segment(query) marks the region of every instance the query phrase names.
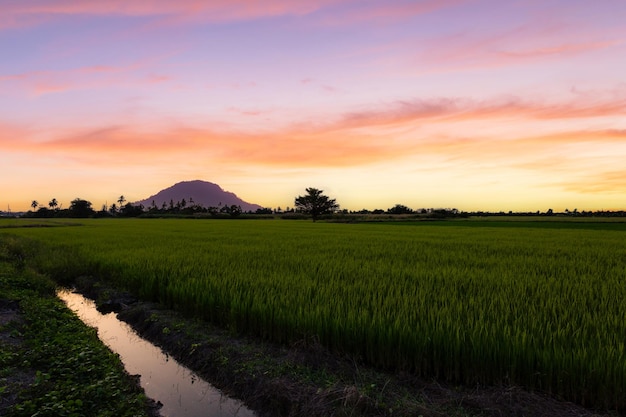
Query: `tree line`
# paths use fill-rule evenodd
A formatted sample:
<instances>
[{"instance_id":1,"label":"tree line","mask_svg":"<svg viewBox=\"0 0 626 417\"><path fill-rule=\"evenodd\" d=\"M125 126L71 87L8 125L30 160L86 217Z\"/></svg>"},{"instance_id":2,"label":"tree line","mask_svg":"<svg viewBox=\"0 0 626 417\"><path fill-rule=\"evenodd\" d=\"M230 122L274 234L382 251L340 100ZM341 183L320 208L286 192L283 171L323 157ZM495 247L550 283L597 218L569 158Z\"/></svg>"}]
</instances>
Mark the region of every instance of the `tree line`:
<instances>
[{"instance_id":1,"label":"tree line","mask_svg":"<svg viewBox=\"0 0 626 417\"><path fill-rule=\"evenodd\" d=\"M244 212L239 205L220 205L216 207L205 207L194 203L192 197L188 200L184 199L175 202L172 200L159 206L153 201L151 205L146 207L142 204L134 204L127 202L123 195L118 198L117 202L108 206L104 204L100 210L94 210L92 202L79 198L72 200L69 207L64 209L60 206L56 198L51 199L47 206L40 205L35 199L31 204L32 210L25 213L23 217L49 218L60 217L78 218L99 217L128 217L168 215L182 215L207 214L216 216L220 215L235 217Z\"/></svg>"},{"instance_id":2,"label":"tree line","mask_svg":"<svg viewBox=\"0 0 626 417\"><path fill-rule=\"evenodd\" d=\"M252 211L244 212L240 205L222 205L206 207L194 202L193 198L176 201L171 200L158 205L154 201L147 207L141 204L132 204L122 195L110 206L104 204L99 211L94 210L90 201L79 198L72 200L68 208L63 209L56 198L52 198L47 205L40 204L37 200L33 200L31 204L32 210L22 215L24 217L49 218L58 217L81 218L94 217L139 217L186 216L237 217L243 214L252 215L281 215L288 218L299 218L304 215L309 216L315 221L323 216L336 214L347 215L412 215L433 218L465 217L474 216L553 216L560 215L586 217L594 216L599 217L621 217L626 216L626 211L582 211L565 209L561 214L549 209L544 212L537 211L533 212L486 212L482 211L468 212L460 211L455 208L424 208L416 210L402 204L397 204L387 209L361 210L355 211L341 210L336 200L324 194L323 190L310 187L305 189L306 194L295 197L293 208L280 209L262 208Z\"/></svg>"}]
</instances>

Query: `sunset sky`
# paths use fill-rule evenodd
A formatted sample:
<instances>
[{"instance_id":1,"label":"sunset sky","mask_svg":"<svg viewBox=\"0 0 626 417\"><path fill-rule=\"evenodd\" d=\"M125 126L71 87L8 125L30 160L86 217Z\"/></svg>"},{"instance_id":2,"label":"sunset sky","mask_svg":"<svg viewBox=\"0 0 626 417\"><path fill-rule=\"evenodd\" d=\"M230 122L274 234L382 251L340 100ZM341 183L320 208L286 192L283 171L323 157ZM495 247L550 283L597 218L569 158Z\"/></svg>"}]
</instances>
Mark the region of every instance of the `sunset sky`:
<instances>
[{"instance_id":1,"label":"sunset sky","mask_svg":"<svg viewBox=\"0 0 626 417\"><path fill-rule=\"evenodd\" d=\"M626 209L626 1L622 0L262 0L90 0L0 0L0 212L28 210L33 199L46 206L53 197L66 208L74 197L90 200L96 210L124 195L128 201L141 200L179 181L199 179L214 182L249 202L268 207L290 207L306 187L321 188L347 210L388 208L398 203L414 208L453 207L461 210L520 211Z\"/></svg>"}]
</instances>

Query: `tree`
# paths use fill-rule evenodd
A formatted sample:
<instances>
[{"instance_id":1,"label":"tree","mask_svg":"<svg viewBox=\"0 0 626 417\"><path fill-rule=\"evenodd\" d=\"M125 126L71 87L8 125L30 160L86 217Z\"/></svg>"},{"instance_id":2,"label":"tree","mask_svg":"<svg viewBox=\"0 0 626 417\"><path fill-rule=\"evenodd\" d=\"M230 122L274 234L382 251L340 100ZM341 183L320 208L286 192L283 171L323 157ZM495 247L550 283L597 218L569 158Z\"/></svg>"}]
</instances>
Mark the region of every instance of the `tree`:
<instances>
[{"instance_id":1,"label":"tree","mask_svg":"<svg viewBox=\"0 0 626 417\"><path fill-rule=\"evenodd\" d=\"M54 198L48 203L49 207L53 210L56 210L58 203L56 198Z\"/></svg>"},{"instance_id":2,"label":"tree","mask_svg":"<svg viewBox=\"0 0 626 417\"><path fill-rule=\"evenodd\" d=\"M397 204L393 207L388 209L387 212L390 214L409 214L413 213L413 210L406 206L401 204Z\"/></svg>"},{"instance_id":3,"label":"tree","mask_svg":"<svg viewBox=\"0 0 626 417\"><path fill-rule=\"evenodd\" d=\"M144 206L140 204L135 206L131 203L127 203L124 207L120 207L120 213L122 216L131 217L136 217L141 215L144 211Z\"/></svg>"},{"instance_id":4,"label":"tree","mask_svg":"<svg viewBox=\"0 0 626 417\"><path fill-rule=\"evenodd\" d=\"M125 197L122 195L118 198L117 202L119 203L119 206L121 209L126 201Z\"/></svg>"},{"instance_id":5,"label":"tree","mask_svg":"<svg viewBox=\"0 0 626 417\"><path fill-rule=\"evenodd\" d=\"M236 217L240 215L242 212L242 208L238 205L234 205L234 204L230 206L229 213L232 217Z\"/></svg>"},{"instance_id":6,"label":"tree","mask_svg":"<svg viewBox=\"0 0 626 417\"><path fill-rule=\"evenodd\" d=\"M315 188L306 188L307 195L295 197L295 207L300 210L308 214L311 214L313 221L316 221L318 216L323 214L335 212L339 208L339 204L337 204L335 199L331 199L327 196L323 194L323 191Z\"/></svg>"},{"instance_id":7,"label":"tree","mask_svg":"<svg viewBox=\"0 0 626 417\"><path fill-rule=\"evenodd\" d=\"M95 214L95 212L92 208L92 203L86 200L81 199L77 198L71 202L69 210L71 217L87 217L91 216Z\"/></svg>"},{"instance_id":8,"label":"tree","mask_svg":"<svg viewBox=\"0 0 626 417\"><path fill-rule=\"evenodd\" d=\"M35 200L33 200L31 204L31 206L33 209L33 211L36 210L39 205L39 203Z\"/></svg>"}]
</instances>

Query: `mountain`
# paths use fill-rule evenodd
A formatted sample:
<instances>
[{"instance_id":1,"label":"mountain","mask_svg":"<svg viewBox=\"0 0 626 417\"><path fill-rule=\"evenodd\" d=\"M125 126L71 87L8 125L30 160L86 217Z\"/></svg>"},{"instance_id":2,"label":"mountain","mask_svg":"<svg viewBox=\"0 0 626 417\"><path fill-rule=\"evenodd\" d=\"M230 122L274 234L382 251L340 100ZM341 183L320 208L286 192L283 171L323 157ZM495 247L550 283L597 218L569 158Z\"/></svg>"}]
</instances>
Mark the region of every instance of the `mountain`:
<instances>
[{"instance_id":1,"label":"mountain","mask_svg":"<svg viewBox=\"0 0 626 417\"><path fill-rule=\"evenodd\" d=\"M233 193L225 191L218 185L210 182L198 180L192 181L184 181L162 190L146 199L135 202L134 204L141 204L147 207L152 206L153 202L160 208L164 203L169 206L170 201L177 202L184 200L189 204L191 200L196 204L206 207L231 206L232 205L240 206L244 212L253 211L262 208L262 206L244 201L238 197Z\"/></svg>"}]
</instances>

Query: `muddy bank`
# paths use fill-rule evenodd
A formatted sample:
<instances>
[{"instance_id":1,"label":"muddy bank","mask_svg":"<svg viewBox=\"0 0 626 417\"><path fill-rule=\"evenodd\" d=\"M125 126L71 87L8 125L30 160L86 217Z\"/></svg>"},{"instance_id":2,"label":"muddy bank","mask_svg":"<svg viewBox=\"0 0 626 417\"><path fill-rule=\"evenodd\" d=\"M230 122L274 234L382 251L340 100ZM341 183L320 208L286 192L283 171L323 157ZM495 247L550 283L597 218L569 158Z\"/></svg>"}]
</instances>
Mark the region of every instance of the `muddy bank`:
<instances>
[{"instance_id":1,"label":"muddy bank","mask_svg":"<svg viewBox=\"0 0 626 417\"><path fill-rule=\"evenodd\" d=\"M103 314L98 312L94 302L77 293L65 290L57 291L57 296L86 324L95 328L100 340L119 357L128 373L137 376L137 380L147 396L161 406L159 410L162 416L183 417L257 417L255 413L248 409L240 402L226 396L195 373L181 364L173 357L165 353L158 347L140 337L129 324L119 320L115 314Z\"/></svg>"},{"instance_id":2,"label":"muddy bank","mask_svg":"<svg viewBox=\"0 0 626 417\"><path fill-rule=\"evenodd\" d=\"M530 393L516 387L453 387L420 379L408 374L390 374L371 369L352 358L335 355L322 347L314 340L303 340L291 346L280 346L234 334L203 321L189 318L153 303L140 302L128 294L121 294L91 279L81 278L77 283L78 291L95 300L103 310L119 311L118 317L132 326L143 337L162 348L179 361L228 395L239 399L262 416L432 416L517 416L521 417L558 416L585 417L610 415L598 413L536 393Z\"/></svg>"},{"instance_id":3,"label":"muddy bank","mask_svg":"<svg viewBox=\"0 0 626 417\"><path fill-rule=\"evenodd\" d=\"M0 415L9 417L46 416L136 416L159 417L158 405L147 399L137 384L136 378L125 371L118 358L103 346L91 328L86 326L68 310L53 294L54 284L46 278L24 270L17 270L2 260L0 255Z\"/></svg>"}]
</instances>

